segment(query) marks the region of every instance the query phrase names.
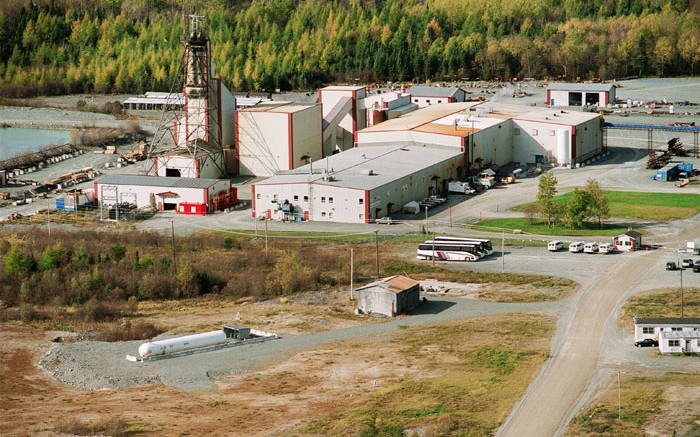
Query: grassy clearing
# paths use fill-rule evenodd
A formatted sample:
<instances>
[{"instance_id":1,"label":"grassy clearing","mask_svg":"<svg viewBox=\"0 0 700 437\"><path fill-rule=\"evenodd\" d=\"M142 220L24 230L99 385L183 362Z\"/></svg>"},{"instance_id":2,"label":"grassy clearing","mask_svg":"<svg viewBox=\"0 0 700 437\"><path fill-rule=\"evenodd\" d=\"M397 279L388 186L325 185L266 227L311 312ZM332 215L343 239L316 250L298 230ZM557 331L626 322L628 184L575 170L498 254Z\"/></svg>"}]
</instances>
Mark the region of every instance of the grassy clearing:
<instances>
[{"instance_id":1,"label":"grassy clearing","mask_svg":"<svg viewBox=\"0 0 700 437\"><path fill-rule=\"evenodd\" d=\"M684 387L697 387L700 383L700 374L671 374L655 377L644 377L628 376L623 374L621 378L620 400L618 404L618 391L616 375L610 382L606 390L578 416L572 420L564 435L568 437L591 436L631 436L652 435L685 436L696 435L698 415L690 400L676 399L666 394L675 387L681 394ZM654 426L665 434L647 433L647 426ZM679 414L682 408L691 408L686 414Z\"/></svg>"},{"instance_id":2,"label":"grassy clearing","mask_svg":"<svg viewBox=\"0 0 700 437\"><path fill-rule=\"evenodd\" d=\"M644 220L663 221L683 219L688 218L700 213L700 195L684 193L656 193L638 192L604 191L609 203L611 217L626 218ZM556 203L565 203L571 196L571 192L556 196L552 199ZM516 206L512 210L524 212L536 203L529 203Z\"/></svg>"},{"instance_id":3,"label":"grassy clearing","mask_svg":"<svg viewBox=\"0 0 700 437\"><path fill-rule=\"evenodd\" d=\"M351 406L312 423L301 431L306 434L337 435L354 435L367 428L416 430L417 435L433 436L444 435L487 436L493 433L510 411L514 403L521 395L547 356L549 338L553 331L554 319L539 315L515 314L511 315L476 319L427 327L408 327L392 338L389 346L399 350L401 363L421 368L417 377L402 379L395 383L368 393L353 402ZM529 342L523 342L522 337L527 337Z\"/></svg>"},{"instance_id":4,"label":"grassy clearing","mask_svg":"<svg viewBox=\"0 0 700 437\"><path fill-rule=\"evenodd\" d=\"M655 290L645 294L632 297L623 307L617 324L630 332L634 332L634 327L633 318L635 314L640 317L680 317L681 296L680 291L680 287L674 288ZM686 288L683 291L683 309L684 317L700 317L700 288Z\"/></svg>"},{"instance_id":5,"label":"grassy clearing","mask_svg":"<svg viewBox=\"0 0 700 437\"><path fill-rule=\"evenodd\" d=\"M616 224L608 224L604 223L602 227L592 224L588 224L585 228L579 229L571 229L561 226L548 227L545 222L537 220L529 220L525 218L506 218L500 219L485 220L478 223L481 226L486 226L490 227L514 230L520 230L524 233L528 234L543 235L591 236L615 236L627 231L629 227Z\"/></svg>"}]
</instances>

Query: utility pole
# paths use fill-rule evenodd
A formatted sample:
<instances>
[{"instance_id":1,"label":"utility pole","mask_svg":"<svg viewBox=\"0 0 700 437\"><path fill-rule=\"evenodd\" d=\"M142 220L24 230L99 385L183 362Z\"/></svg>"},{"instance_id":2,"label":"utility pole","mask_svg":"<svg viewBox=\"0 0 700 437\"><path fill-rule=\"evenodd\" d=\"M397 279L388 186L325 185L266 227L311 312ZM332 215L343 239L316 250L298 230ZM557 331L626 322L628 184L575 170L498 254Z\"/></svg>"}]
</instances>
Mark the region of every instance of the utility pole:
<instances>
[{"instance_id":1,"label":"utility pole","mask_svg":"<svg viewBox=\"0 0 700 437\"><path fill-rule=\"evenodd\" d=\"M618 393L618 420L621 420L621 389L620 376L620 372L618 369L617 373Z\"/></svg>"},{"instance_id":2,"label":"utility pole","mask_svg":"<svg viewBox=\"0 0 700 437\"><path fill-rule=\"evenodd\" d=\"M432 246L432 265L434 268L435 264L435 257L436 259L435 252L435 219L433 222L433 227Z\"/></svg>"},{"instance_id":3,"label":"utility pole","mask_svg":"<svg viewBox=\"0 0 700 437\"><path fill-rule=\"evenodd\" d=\"M50 201L47 196L47 221L48 233L49 237L51 236L51 232L50 213Z\"/></svg>"},{"instance_id":4,"label":"utility pole","mask_svg":"<svg viewBox=\"0 0 700 437\"><path fill-rule=\"evenodd\" d=\"M505 230L502 230L502 244L501 248L502 266L502 273L504 273L505 269L505 252L504 248L505 236Z\"/></svg>"},{"instance_id":5,"label":"utility pole","mask_svg":"<svg viewBox=\"0 0 700 437\"><path fill-rule=\"evenodd\" d=\"M377 280L379 277L379 253L378 238L378 234L379 230L377 229L373 232L375 232L375 238L376 258L376 274Z\"/></svg>"},{"instance_id":6,"label":"utility pole","mask_svg":"<svg viewBox=\"0 0 700 437\"><path fill-rule=\"evenodd\" d=\"M174 222L175 221L171 220L171 245L172 251L173 265L176 271L176 256L175 243Z\"/></svg>"},{"instance_id":7,"label":"utility pole","mask_svg":"<svg viewBox=\"0 0 700 437\"><path fill-rule=\"evenodd\" d=\"M265 248L266 258L268 255L268 220L269 219L265 218Z\"/></svg>"},{"instance_id":8,"label":"utility pole","mask_svg":"<svg viewBox=\"0 0 700 437\"><path fill-rule=\"evenodd\" d=\"M682 273L684 269L682 266L679 271L680 273L680 281L681 301L681 318L684 318L684 295Z\"/></svg>"},{"instance_id":9,"label":"utility pole","mask_svg":"<svg viewBox=\"0 0 700 437\"><path fill-rule=\"evenodd\" d=\"M353 298L354 280L354 249L355 248L351 247L350 271L350 299L352 302Z\"/></svg>"}]
</instances>

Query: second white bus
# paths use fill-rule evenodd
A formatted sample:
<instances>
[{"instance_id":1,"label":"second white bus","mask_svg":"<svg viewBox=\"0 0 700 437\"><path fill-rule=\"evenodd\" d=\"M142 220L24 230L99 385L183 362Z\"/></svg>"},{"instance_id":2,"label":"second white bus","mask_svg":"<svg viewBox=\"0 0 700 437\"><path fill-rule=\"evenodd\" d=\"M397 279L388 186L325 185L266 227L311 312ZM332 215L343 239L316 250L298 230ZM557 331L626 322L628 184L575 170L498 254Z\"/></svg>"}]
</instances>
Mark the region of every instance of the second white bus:
<instances>
[{"instance_id":1,"label":"second white bus","mask_svg":"<svg viewBox=\"0 0 700 437\"><path fill-rule=\"evenodd\" d=\"M442 236L438 236L433 239L437 242L451 242L471 244L478 244L481 250L485 256L489 256L494 253L491 241L487 239L478 239L462 237Z\"/></svg>"}]
</instances>

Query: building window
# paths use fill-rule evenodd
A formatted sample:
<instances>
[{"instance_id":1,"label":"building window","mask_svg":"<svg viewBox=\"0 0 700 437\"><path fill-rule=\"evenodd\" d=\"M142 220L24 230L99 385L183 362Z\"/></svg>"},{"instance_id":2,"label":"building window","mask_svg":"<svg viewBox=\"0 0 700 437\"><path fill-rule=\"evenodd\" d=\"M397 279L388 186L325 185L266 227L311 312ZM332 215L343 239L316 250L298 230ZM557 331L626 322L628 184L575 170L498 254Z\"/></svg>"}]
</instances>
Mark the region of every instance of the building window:
<instances>
[{"instance_id":1,"label":"building window","mask_svg":"<svg viewBox=\"0 0 700 437\"><path fill-rule=\"evenodd\" d=\"M329 197L328 199L329 203L333 203L334 201L333 202L333 197Z\"/></svg>"},{"instance_id":2,"label":"building window","mask_svg":"<svg viewBox=\"0 0 700 437\"><path fill-rule=\"evenodd\" d=\"M363 205L364 201L364 199L362 198L357 199L359 200L359 205Z\"/></svg>"},{"instance_id":3,"label":"building window","mask_svg":"<svg viewBox=\"0 0 700 437\"><path fill-rule=\"evenodd\" d=\"M654 334L654 327L643 327L642 329L642 333L645 334Z\"/></svg>"},{"instance_id":4,"label":"building window","mask_svg":"<svg viewBox=\"0 0 700 437\"><path fill-rule=\"evenodd\" d=\"M321 203L326 203L326 197L321 197Z\"/></svg>"},{"instance_id":5,"label":"building window","mask_svg":"<svg viewBox=\"0 0 700 437\"><path fill-rule=\"evenodd\" d=\"M363 214L359 214L359 220L364 220L364 216Z\"/></svg>"},{"instance_id":6,"label":"building window","mask_svg":"<svg viewBox=\"0 0 700 437\"><path fill-rule=\"evenodd\" d=\"M308 196L304 196L303 200L304 202L308 202L309 201L309 197Z\"/></svg>"},{"instance_id":7,"label":"building window","mask_svg":"<svg viewBox=\"0 0 700 437\"><path fill-rule=\"evenodd\" d=\"M551 136L555 136L555 130L549 130L549 135Z\"/></svg>"},{"instance_id":8,"label":"building window","mask_svg":"<svg viewBox=\"0 0 700 437\"><path fill-rule=\"evenodd\" d=\"M429 106L431 104L431 100L427 99L429 100L426 100L426 102Z\"/></svg>"},{"instance_id":9,"label":"building window","mask_svg":"<svg viewBox=\"0 0 700 437\"><path fill-rule=\"evenodd\" d=\"M261 194L259 193L256 194L256 199L259 199L257 200L261 199Z\"/></svg>"},{"instance_id":10,"label":"building window","mask_svg":"<svg viewBox=\"0 0 700 437\"><path fill-rule=\"evenodd\" d=\"M669 340L668 342L668 346L671 347L680 347L680 340Z\"/></svg>"},{"instance_id":11,"label":"building window","mask_svg":"<svg viewBox=\"0 0 700 437\"><path fill-rule=\"evenodd\" d=\"M672 327L671 330L673 332L678 332L683 330L683 328L681 327Z\"/></svg>"},{"instance_id":12,"label":"building window","mask_svg":"<svg viewBox=\"0 0 700 437\"><path fill-rule=\"evenodd\" d=\"M514 135L519 135L521 134L520 129L521 128L514 128Z\"/></svg>"},{"instance_id":13,"label":"building window","mask_svg":"<svg viewBox=\"0 0 700 437\"><path fill-rule=\"evenodd\" d=\"M442 103L442 100L438 100L437 103Z\"/></svg>"},{"instance_id":14,"label":"building window","mask_svg":"<svg viewBox=\"0 0 700 437\"><path fill-rule=\"evenodd\" d=\"M328 217L332 219L334 215L334 214L333 212L329 212Z\"/></svg>"},{"instance_id":15,"label":"building window","mask_svg":"<svg viewBox=\"0 0 700 437\"><path fill-rule=\"evenodd\" d=\"M298 197L299 197L298 195L294 195L293 198L294 201L298 201Z\"/></svg>"},{"instance_id":16,"label":"building window","mask_svg":"<svg viewBox=\"0 0 700 437\"><path fill-rule=\"evenodd\" d=\"M322 212L321 215L321 217L326 217L326 212Z\"/></svg>"}]
</instances>

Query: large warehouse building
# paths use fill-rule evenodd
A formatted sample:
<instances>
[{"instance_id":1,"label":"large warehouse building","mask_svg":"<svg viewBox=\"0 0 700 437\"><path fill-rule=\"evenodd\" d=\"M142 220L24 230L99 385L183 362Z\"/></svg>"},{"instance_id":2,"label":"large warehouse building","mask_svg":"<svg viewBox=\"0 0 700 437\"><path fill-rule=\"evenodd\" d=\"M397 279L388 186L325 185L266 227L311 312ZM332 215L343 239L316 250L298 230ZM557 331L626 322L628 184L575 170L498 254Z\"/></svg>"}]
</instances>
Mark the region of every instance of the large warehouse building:
<instances>
[{"instance_id":1,"label":"large warehouse building","mask_svg":"<svg viewBox=\"0 0 700 437\"><path fill-rule=\"evenodd\" d=\"M294 171L284 172L253 185L252 194L252 209L256 217L269 217L284 205L291 205L291 214L304 220L355 223L366 223L401 210L402 206L415 199L421 199L436 192L442 181L456 178L457 168L463 164L463 153L458 150L418 145L380 146L368 148L355 148L332 156L323 161L302 167Z\"/></svg>"}]
</instances>

